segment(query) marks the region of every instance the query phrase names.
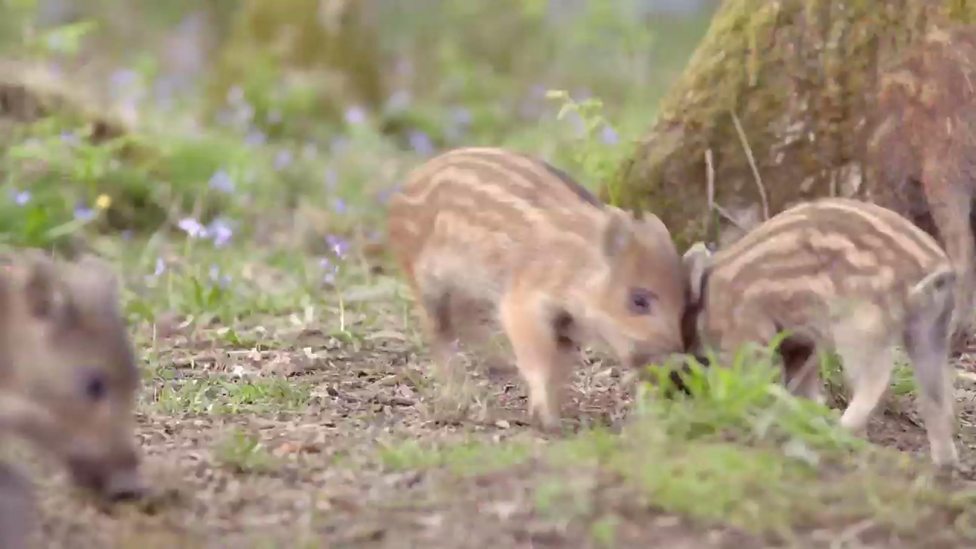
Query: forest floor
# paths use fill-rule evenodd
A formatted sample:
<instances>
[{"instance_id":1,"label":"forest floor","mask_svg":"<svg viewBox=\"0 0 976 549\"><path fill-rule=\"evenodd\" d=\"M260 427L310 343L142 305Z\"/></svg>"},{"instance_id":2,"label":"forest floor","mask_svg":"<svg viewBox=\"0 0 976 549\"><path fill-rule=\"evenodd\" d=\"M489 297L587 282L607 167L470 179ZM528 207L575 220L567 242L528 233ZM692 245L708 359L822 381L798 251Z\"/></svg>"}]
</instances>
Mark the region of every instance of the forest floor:
<instances>
[{"instance_id":1,"label":"forest floor","mask_svg":"<svg viewBox=\"0 0 976 549\"><path fill-rule=\"evenodd\" d=\"M22 461L40 493L43 547L633 547L906 546L956 547L976 544L976 492L969 486L976 466L974 383L962 375L957 384L962 470L948 478L932 474L923 427L914 409L910 374L900 367L892 392L870 426L870 446L846 438L835 426L836 410L826 416L772 390L763 380L744 374L715 378L698 401L645 399L636 413L634 381L610 362L588 354L574 377L572 396L563 408L565 433L546 436L525 423L526 392L515 371L471 368L472 407L455 421L435 409L437 388L399 276L365 246L349 248L335 287L319 285L299 264L250 244L222 252L221 269L250 284L227 297L199 290L206 249L186 250L166 256L167 273L154 273L169 291L138 293L145 275L129 276L136 293L128 298L145 306L155 320L138 325L135 335L147 369L138 412L138 434L155 494L146 501L103 508L73 490L59 466L43 456ZM182 292L201 303L199 315L173 314L167 301ZM231 325L221 323L222 314L242 319ZM970 359L963 356L956 365L968 372Z\"/></svg>"}]
</instances>

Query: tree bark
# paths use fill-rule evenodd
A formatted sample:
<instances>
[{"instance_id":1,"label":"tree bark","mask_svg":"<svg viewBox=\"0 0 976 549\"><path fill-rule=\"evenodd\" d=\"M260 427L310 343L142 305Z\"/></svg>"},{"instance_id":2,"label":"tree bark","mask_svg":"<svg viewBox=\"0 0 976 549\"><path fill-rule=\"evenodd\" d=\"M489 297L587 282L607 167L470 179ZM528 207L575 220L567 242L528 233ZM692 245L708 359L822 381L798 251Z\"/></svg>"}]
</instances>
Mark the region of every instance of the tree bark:
<instances>
[{"instance_id":1,"label":"tree bark","mask_svg":"<svg viewBox=\"0 0 976 549\"><path fill-rule=\"evenodd\" d=\"M661 102L657 120L614 179L600 191L604 199L629 208L653 211L667 224L681 248L697 240L731 242L751 226L797 202L830 195L863 198L865 142L873 124L871 118L879 71L918 41L933 24L954 22L969 23L976 20L976 0L726 0L716 13L707 32L680 78ZM714 174L711 199L706 158L710 156Z\"/></svg>"}]
</instances>

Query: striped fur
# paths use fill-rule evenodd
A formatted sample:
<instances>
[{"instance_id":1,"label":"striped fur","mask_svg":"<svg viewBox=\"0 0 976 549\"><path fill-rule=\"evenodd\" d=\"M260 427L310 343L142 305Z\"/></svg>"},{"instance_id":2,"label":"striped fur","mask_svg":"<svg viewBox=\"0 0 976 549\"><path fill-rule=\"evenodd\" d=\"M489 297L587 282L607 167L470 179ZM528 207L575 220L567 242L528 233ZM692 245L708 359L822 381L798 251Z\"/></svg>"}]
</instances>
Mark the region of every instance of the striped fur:
<instances>
[{"instance_id":1,"label":"striped fur","mask_svg":"<svg viewBox=\"0 0 976 549\"><path fill-rule=\"evenodd\" d=\"M628 366L682 349L680 317L684 307L686 277L667 229L654 215L638 220L616 208L604 205L562 171L527 155L501 149L472 147L449 151L416 168L398 194L390 200L389 227L391 248L419 304L436 363L444 370L451 355L450 342L459 337L460 325L469 319L456 311L486 309L509 336L519 367L529 386L531 414L548 428L558 422L558 386L574 343L586 340L605 341ZM649 306L636 313L633 301Z\"/></svg>"},{"instance_id":2,"label":"striped fur","mask_svg":"<svg viewBox=\"0 0 976 549\"><path fill-rule=\"evenodd\" d=\"M853 430L862 430L890 381L893 345L903 343L914 364L921 389L920 404L928 427L934 460L945 465L958 460L951 438L952 386L948 359L949 329L954 297L955 275L948 257L933 238L897 213L873 204L850 199L830 198L801 204L776 215L727 248L711 255L699 244L684 254L698 311L698 354L710 347L726 360L748 343L764 345L785 329L790 335L780 350L786 382L798 393L822 401L816 349L829 348L839 352L855 395L840 422Z\"/></svg>"}]
</instances>

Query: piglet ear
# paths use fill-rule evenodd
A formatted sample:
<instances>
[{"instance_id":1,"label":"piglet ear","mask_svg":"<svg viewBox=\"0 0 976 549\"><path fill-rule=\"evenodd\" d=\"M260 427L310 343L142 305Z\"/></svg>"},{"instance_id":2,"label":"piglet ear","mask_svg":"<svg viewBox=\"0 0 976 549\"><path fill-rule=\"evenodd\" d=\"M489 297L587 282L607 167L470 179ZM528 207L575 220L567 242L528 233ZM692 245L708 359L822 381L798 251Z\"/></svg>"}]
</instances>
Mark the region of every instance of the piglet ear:
<instances>
[{"instance_id":1,"label":"piglet ear","mask_svg":"<svg viewBox=\"0 0 976 549\"><path fill-rule=\"evenodd\" d=\"M682 257L682 261L683 265L689 285L690 294L689 295L690 300L693 304L697 304L701 298L703 284L705 276L711 257L711 252L703 242L697 242L686 251Z\"/></svg>"},{"instance_id":2,"label":"piglet ear","mask_svg":"<svg viewBox=\"0 0 976 549\"><path fill-rule=\"evenodd\" d=\"M63 314L67 306L67 295L59 277L57 267L50 257L38 251L32 251L25 254L25 277L23 281L23 294L29 312L35 317L41 319L52 319Z\"/></svg>"},{"instance_id":3,"label":"piglet ear","mask_svg":"<svg viewBox=\"0 0 976 549\"><path fill-rule=\"evenodd\" d=\"M119 282L115 270L106 262L97 256L86 254L74 262L68 270L69 275L65 281L65 286L67 290L73 307L80 313L84 315L114 315L119 301Z\"/></svg>"},{"instance_id":4,"label":"piglet ear","mask_svg":"<svg viewBox=\"0 0 976 549\"><path fill-rule=\"evenodd\" d=\"M612 260L616 259L628 245L632 236L632 226L629 216L621 209L611 206L607 206L608 215L603 229L602 242L603 253L607 259Z\"/></svg>"}]
</instances>

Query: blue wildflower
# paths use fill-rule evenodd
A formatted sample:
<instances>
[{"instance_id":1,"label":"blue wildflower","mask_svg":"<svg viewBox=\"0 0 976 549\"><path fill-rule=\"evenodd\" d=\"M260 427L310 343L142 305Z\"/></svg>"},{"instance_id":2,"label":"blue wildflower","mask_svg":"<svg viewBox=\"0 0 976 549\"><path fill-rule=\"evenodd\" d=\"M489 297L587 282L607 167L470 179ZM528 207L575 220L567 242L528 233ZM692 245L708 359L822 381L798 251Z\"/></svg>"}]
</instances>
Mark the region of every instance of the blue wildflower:
<instances>
[{"instance_id":1,"label":"blue wildflower","mask_svg":"<svg viewBox=\"0 0 976 549\"><path fill-rule=\"evenodd\" d=\"M234 85L228 90L226 98L227 102L233 105L239 105L245 102L245 96L243 88L238 85Z\"/></svg>"},{"instance_id":2,"label":"blue wildflower","mask_svg":"<svg viewBox=\"0 0 976 549\"><path fill-rule=\"evenodd\" d=\"M220 218L216 218L205 229L207 234L211 236L215 246L222 247L230 241L234 233L232 227L227 221Z\"/></svg>"},{"instance_id":3,"label":"blue wildflower","mask_svg":"<svg viewBox=\"0 0 976 549\"><path fill-rule=\"evenodd\" d=\"M603 143L609 145L613 145L618 143L619 137L616 131L608 124L604 124L601 131L600 138Z\"/></svg>"},{"instance_id":4,"label":"blue wildflower","mask_svg":"<svg viewBox=\"0 0 976 549\"><path fill-rule=\"evenodd\" d=\"M472 116L470 110L464 107L453 107L450 116L452 123L461 127L465 127L471 124L472 120Z\"/></svg>"},{"instance_id":5,"label":"blue wildflower","mask_svg":"<svg viewBox=\"0 0 976 549\"><path fill-rule=\"evenodd\" d=\"M21 191L16 191L12 191L12 197L14 201L17 205L22 206L29 202L31 199L31 195L30 191L25 190Z\"/></svg>"},{"instance_id":6,"label":"blue wildflower","mask_svg":"<svg viewBox=\"0 0 976 549\"><path fill-rule=\"evenodd\" d=\"M293 157L292 152L288 149L282 149L276 153L274 160L274 169L278 171L282 170L288 167L292 163Z\"/></svg>"},{"instance_id":7,"label":"blue wildflower","mask_svg":"<svg viewBox=\"0 0 976 549\"><path fill-rule=\"evenodd\" d=\"M165 262L161 257L157 257L153 274L152 277L157 277L161 275L166 270L166 266Z\"/></svg>"},{"instance_id":8,"label":"blue wildflower","mask_svg":"<svg viewBox=\"0 0 976 549\"><path fill-rule=\"evenodd\" d=\"M209 271L209 275L211 282L215 283L222 288L226 288L229 284L230 280L229 276L221 273L219 267L216 265L211 265Z\"/></svg>"},{"instance_id":9,"label":"blue wildflower","mask_svg":"<svg viewBox=\"0 0 976 549\"><path fill-rule=\"evenodd\" d=\"M233 180L229 174L224 169L220 169L213 174L208 182L208 186L212 189L226 193L231 193L234 191L235 185Z\"/></svg>"},{"instance_id":10,"label":"blue wildflower","mask_svg":"<svg viewBox=\"0 0 976 549\"><path fill-rule=\"evenodd\" d=\"M330 285L334 283L339 269L338 265L327 258L324 257L319 260L319 267L324 271L323 280Z\"/></svg>"},{"instance_id":11,"label":"blue wildflower","mask_svg":"<svg viewBox=\"0 0 976 549\"><path fill-rule=\"evenodd\" d=\"M247 133L245 137L245 143L250 146L254 147L263 145L267 139L265 134L259 130L253 129Z\"/></svg>"},{"instance_id":12,"label":"blue wildflower","mask_svg":"<svg viewBox=\"0 0 976 549\"><path fill-rule=\"evenodd\" d=\"M74 215L77 220L84 221L92 220L95 216L95 211L91 208L87 206L83 205L77 205L74 211Z\"/></svg>"},{"instance_id":13,"label":"blue wildflower","mask_svg":"<svg viewBox=\"0 0 976 549\"><path fill-rule=\"evenodd\" d=\"M333 235L326 235L326 241L333 253L340 258L344 257L348 251L350 246L348 242L340 237Z\"/></svg>"},{"instance_id":14,"label":"blue wildflower","mask_svg":"<svg viewBox=\"0 0 976 549\"><path fill-rule=\"evenodd\" d=\"M338 180L338 175L335 169L331 167L327 167L325 171L324 178L325 185L327 189L331 190L335 188L337 184Z\"/></svg>"},{"instance_id":15,"label":"blue wildflower","mask_svg":"<svg viewBox=\"0 0 976 549\"><path fill-rule=\"evenodd\" d=\"M109 78L110 83L113 88L123 88L131 86L136 83L138 77L138 73L131 69L120 69L112 72Z\"/></svg>"},{"instance_id":16,"label":"blue wildflower","mask_svg":"<svg viewBox=\"0 0 976 549\"><path fill-rule=\"evenodd\" d=\"M431 154L434 150L434 146L431 140L427 134L419 130L411 130L409 133L408 138L410 145L417 153L425 156Z\"/></svg>"},{"instance_id":17,"label":"blue wildflower","mask_svg":"<svg viewBox=\"0 0 976 549\"><path fill-rule=\"evenodd\" d=\"M387 100L385 107L387 111L392 113L399 112L406 109L409 105L411 101L411 96L409 90L401 89L393 93Z\"/></svg>"},{"instance_id":18,"label":"blue wildflower","mask_svg":"<svg viewBox=\"0 0 976 549\"><path fill-rule=\"evenodd\" d=\"M350 145L350 141L347 137L343 136L338 136L332 140L330 147L332 153L336 155L341 154L347 150Z\"/></svg>"},{"instance_id":19,"label":"blue wildflower","mask_svg":"<svg viewBox=\"0 0 976 549\"><path fill-rule=\"evenodd\" d=\"M333 207L336 212L340 214L347 213L348 209L346 202L341 198L335 198Z\"/></svg>"},{"instance_id":20,"label":"blue wildflower","mask_svg":"<svg viewBox=\"0 0 976 549\"><path fill-rule=\"evenodd\" d=\"M192 238L206 238L208 235L207 229L196 220L192 218L184 218L178 222L178 227L185 232Z\"/></svg>"},{"instance_id":21,"label":"blue wildflower","mask_svg":"<svg viewBox=\"0 0 976 549\"><path fill-rule=\"evenodd\" d=\"M61 140L65 143L72 146L77 145L80 141L80 139L76 132L70 131L65 131L60 134Z\"/></svg>"},{"instance_id":22,"label":"blue wildflower","mask_svg":"<svg viewBox=\"0 0 976 549\"><path fill-rule=\"evenodd\" d=\"M360 125L366 122L367 113L361 106L355 105L346 110L345 115L345 119L346 123L352 126L356 125Z\"/></svg>"}]
</instances>

